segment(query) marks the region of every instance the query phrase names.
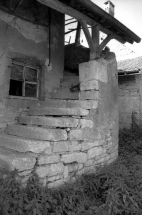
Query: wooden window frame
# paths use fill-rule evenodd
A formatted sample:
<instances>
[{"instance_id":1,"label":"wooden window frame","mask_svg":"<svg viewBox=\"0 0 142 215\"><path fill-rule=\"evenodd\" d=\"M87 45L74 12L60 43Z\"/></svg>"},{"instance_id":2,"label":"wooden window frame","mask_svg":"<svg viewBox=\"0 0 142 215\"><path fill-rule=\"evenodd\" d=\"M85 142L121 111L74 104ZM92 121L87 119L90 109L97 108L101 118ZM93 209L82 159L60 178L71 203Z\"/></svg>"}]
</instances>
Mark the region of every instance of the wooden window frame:
<instances>
[{"instance_id":1,"label":"wooden window frame","mask_svg":"<svg viewBox=\"0 0 142 215\"><path fill-rule=\"evenodd\" d=\"M39 82L40 68L37 66L33 66L29 64L23 63L13 60L12 63L12 64L11 68L14 64L14 66L18 65L23 67L22 72L23 76L22 87L22 96L10 95L8 96L13 97L15 97L31 99L39 99ZM33 69L37 71L37 80L36 82L32 81L26 81L25 78L25 74L26 68L28 68ZM31 97L25 96L25 91L26 83L31 84L37 85L36 88L36 97ZM10 80L13 80L15 79L11 79L11 78L10 76Z\"/></svg>"}]
</instances>

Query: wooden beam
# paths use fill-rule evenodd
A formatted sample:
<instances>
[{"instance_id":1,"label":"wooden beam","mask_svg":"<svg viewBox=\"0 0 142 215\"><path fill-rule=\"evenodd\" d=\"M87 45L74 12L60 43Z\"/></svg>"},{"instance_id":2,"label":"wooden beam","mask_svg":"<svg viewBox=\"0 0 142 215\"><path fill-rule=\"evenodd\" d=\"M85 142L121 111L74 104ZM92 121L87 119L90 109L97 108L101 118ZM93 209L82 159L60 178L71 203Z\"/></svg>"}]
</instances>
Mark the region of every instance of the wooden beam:
<instances>
[{"instance_id":1,"label":"wooden beam","mask_svg":"<svg viewBox=\"0 0 142 215\"><path fill-rule=\"evenodd\" d=\"M90 49L90 59L95 59L97 56L97 51L92 39L92 38L88 29L86 21L82 19L83 20L80 20L81 25L82 27L87 41Z\"/></svg>"},{"instance_id":2,"label":"wooden beam","mask_svg":"<svg viewBox=\"0 0 142 215\"><path fill-rule=\"evenodd\" d=\"M99 31L100 27L97 25L98 26L93 26L92 29L92 40L97 54L99 51L99 46L100 34L99 36L100 32Z\"/></svg>"},{"instance_id":3,"label":"wooden beam","mask_svg":"<svg viewBox=\"0 0 142 215\"><path fill-rule=\"evenodd\" d=\"M75 43L76 45L80 45L80 40L81 30L81 26L80 22L78 22L76 34Z\"/></svg>"},{"instance_id":4,"label":"wooden beam","mask_svg":"<svg viewBox=\"0 0 142 215\"><path fill-rule=\"evenodd\" d=\"M102 42L99 46L99 53L100 53L110 40L114 38L113 37L111 34L107 36Z\"/></svg>"},{"instance_id":5,"label":"wooden beam","mask_svg":"<svg viewBox=\"0 0 142 215\"><path fill-rule=\"evenodd\" d=\"M60 12L68 15L72 17L73 17L79 21L79 20L84 19L87 23L88 24L92 26L96 26L96 25L100 26L100 31L101 31L108 35L111 34L112 34L115 39L122 43L123 43L127 42L120 37L114 33L113 34L110 30L103 27L97 22L91 18L74 9L73 8L68 6L57 0L36 0L39 2L42 4L43 4L51 8Z\"/></svg>"}]
</instances>

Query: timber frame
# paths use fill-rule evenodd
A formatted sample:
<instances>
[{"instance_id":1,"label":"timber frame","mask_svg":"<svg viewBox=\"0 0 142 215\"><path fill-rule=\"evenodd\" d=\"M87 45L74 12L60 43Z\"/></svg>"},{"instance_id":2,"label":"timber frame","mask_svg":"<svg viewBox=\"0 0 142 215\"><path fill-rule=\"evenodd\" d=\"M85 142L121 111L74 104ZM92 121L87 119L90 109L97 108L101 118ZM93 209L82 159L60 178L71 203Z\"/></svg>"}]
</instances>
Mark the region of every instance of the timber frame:
<instances>
[{"instance_id":1,"label":"timber frame","mask_svg":"<svg viewBox=\"0 0 142 215\"><path fill-rule=\"evenodd\" d=\"M136 42L140 42L140 38L128 29L126 27L121 23L114 18L109 16L109 20L114 22L115 21L121 30L117 31L120 33L113 33L115 32L110 29L110 26L105 28L102 24L108 15L104 10L103 15L101 22L99 22L90 17L83 13L75 9L71 6L69 6L61 0L37 0L38 2L47 6L62 13L66 14L74 18L78 21L77 33L76 38L76 43L79 43L80 32L80 28L82 27L90 49L90 59L100 58L100 54L103 49L111 39L115 39L122 43L128 42L133 43L135 39ZM99 32L101 31L106 34L107 34L107 36L104 41L100 44L99 43ZM88 1L88 5L91 4L94 8L95 6L96 5L89 1L91 0L84 0L85 4L87 4L86 2ZM92 37L88 29L88 25L90 25L92 29ZM103 10L98 7L97 6L97 10ZM114 28L113 24L112 26L112 30ZM81 1L76 1L76 3L80 2ZM122 32L122 30L123 29L126 31ZM130 31L127 33L128 30ZM105 13L106 17L104 15ZM72 0L71 3L73 2Z\"/></svg>"}]
</instances>

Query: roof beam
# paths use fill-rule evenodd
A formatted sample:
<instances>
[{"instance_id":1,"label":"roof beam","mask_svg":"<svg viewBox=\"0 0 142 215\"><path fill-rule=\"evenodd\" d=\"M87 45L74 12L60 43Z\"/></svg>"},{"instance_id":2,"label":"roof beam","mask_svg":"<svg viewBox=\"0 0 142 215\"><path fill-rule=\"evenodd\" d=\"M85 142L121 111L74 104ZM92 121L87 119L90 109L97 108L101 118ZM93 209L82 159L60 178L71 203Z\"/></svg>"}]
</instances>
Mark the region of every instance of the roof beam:
<instances>
[{"instance_id":1,"label":"roof beam","mask_svg":"<svg viewBox=\"0 0 142 215\"><path fill-rule=\"evenodd\" d=\"M57 0L36 0L39 2L42 4L43 4L51 8L60 12L68 15L72 17L73 17L79 21L83 19L84 21L85 19L86 23L92 26L96 26L96 25L100 26L100 31L105 32L103 33L110 35L108 34L112 34L115 39L122 43L124 43L127 41L123 39L114 33L113 34L110 30L103 27L97 22L91 18L74 9L73 8L68 6Z\"/></svg>"},{"instance_id":2,"label":"roof beam","mask_svg":"<svg viewBox=\"0 0 142 215\"><path fill-rule=\"evenodd\" d=\"M99 46L99 53L100 53L110 40L114 38L113 37L111 34L107 36L102 42Z\"/></svg>"}]
</instances>

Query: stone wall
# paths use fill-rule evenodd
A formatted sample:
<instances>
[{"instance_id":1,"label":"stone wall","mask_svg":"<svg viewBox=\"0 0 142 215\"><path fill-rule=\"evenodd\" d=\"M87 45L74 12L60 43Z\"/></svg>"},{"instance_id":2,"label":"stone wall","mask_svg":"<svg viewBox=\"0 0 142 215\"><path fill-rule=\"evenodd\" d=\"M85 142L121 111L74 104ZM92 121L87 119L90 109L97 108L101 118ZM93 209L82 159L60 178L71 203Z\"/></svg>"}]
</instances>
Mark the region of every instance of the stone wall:
<instances>
[{"instance_id":1,"label":"stone wall","mask_svg":"<svg viewBox=\"0 0 142 215\"><path fill-rule=\"evenodd\" d=\"M63 76L64 62L64 15L53 10L51 10L51 14L50 21L52 22L47 21L49 27L47 27L29 22L4 12L0 10L0 129L5 128L6 125L14 122L20 114L25 109L39 104L41 100L45 100L52 91L60 86L60 82ZM12 59L27 59L40 67L40 90L39 101L30 99L9 96L10 75ZM49 42L49 32L50 34L50 45ZM50 26L50 32L48 31Z\"/></svg>"},{"instance_id":2,"label":"stone wall","mask_svg":"<svg viewBox=\"0 0 142 215\"><path fill-rule=\"evenodd\" d=\"M136 74L138 75L133 75L119 76L118 81L119 79L119 119L120 129L127 128L125 129L130 129L132 126L133 116L133 112L136 112L140 122L140 116L142 112L142 75L140 74Z\"/></svg>"},{"instance_id":3,"label":"stone wall","mask_svg":"<svg viewBox=\"0 0 142 215\"><path fill-rule=\"evenodd\" d=\"M95 172L97 168L112 163L118 156L118 94L117 66L115 56L112 52L108 56L107 60L102 59L94 60L81 64L79 68L80 89L79 100L50 100L43 102L42 106L37 108L33 107L28 112L21 115L18 120L18 124L7 126L6 130L0 137L0 166L5 169L10 170L18 169L19 173L24 183L28 179L32 172L36 172L44 185L48 183L50 187L59 185L80 174L91 172Z\"/></svg>"}]
</instances>

